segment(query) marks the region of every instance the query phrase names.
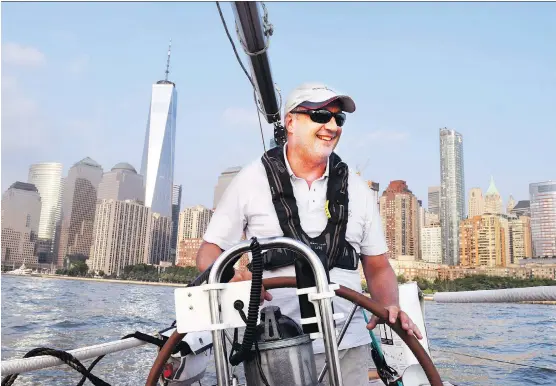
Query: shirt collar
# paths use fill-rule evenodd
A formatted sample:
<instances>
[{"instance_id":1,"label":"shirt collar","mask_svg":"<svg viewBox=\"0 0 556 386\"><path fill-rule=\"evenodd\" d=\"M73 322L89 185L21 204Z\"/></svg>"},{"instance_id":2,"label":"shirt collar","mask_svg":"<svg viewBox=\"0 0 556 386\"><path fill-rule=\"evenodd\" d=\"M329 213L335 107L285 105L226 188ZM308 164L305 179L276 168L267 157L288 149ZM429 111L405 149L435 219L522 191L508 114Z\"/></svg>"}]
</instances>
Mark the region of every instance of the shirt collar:
<instances>
[{"instance_id":1,"label":"shirt collar","mask_svg":"<svg viewBox=\"0 0 556 386\"><path fill-rule=\"evenodd\" d=\"M287 141L284 145L283 150L285 164L288 171L289 176L291 177L300 178L296 176L291 168L291 167L287 158ZM328 159L327 161L326 168L323 175L318 180L323 179L329 177L329 165L330 163Z\"/></svg>"}]
</instances>

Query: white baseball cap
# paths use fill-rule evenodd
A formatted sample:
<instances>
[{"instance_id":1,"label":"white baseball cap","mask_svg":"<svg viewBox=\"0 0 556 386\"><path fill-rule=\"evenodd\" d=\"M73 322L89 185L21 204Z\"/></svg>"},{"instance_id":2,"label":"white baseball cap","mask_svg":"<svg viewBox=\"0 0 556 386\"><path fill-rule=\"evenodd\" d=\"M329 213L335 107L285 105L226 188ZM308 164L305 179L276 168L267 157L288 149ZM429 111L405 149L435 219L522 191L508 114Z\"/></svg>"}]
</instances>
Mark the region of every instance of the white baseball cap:
<instances>
[{"instance_id":1,"label":"white baseball cap","mask_svg":"<svg viewBox=\"0 0 556 386\"><path fill-rule=\"evenodd\" d=\"M307 108L316 109L325 106L335 100L339 100L342 105L342 110L349 113L353 113L356 108L353 99L347 95L339 94L327 86L321 83L304 83L293 90L287 98L284 108L284 117L296 107L302 105Z\"/></svg>"}]
</instances>

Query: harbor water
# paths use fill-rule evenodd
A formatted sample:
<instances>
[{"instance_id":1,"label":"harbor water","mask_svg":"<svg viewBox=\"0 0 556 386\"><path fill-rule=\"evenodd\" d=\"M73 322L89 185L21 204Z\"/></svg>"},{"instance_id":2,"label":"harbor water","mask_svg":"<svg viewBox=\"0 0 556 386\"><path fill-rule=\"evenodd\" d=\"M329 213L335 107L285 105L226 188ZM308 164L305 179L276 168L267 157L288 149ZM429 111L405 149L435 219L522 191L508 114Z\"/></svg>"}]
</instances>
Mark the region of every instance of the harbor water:
<instances>
[{"instance_id":1,"label":"harbor water","mask_svg":"<svg viewBox=\"0 0 556 386\"><path fill-rule=\"evenodd\" d=\"M120 339L124 335L139 331L151 334L170 325L175 318L173 287L29 277L1 276L1 360L20 358L32 348L45 347L68 350ZM439 304L428 301L425 305L426 326L430 342L432 357L443 378L459 386L477 386L500 385L512 386L531 385L556 385L556 372L480 359L454 354L458 353L540 367L556 368L556 306L532 304ZM99 362L93 370L94 374L112 385L143 385L157 354L157 348L149 344L137 348L108 355ZM58 367L21 374L13 385L32 385L73 386L79 382L82 375L65 365ZM202 382L204 386L214 384L214 369L209 367L209 372ZM86 367L92 360L83 361Z\"/></svg>"}]
</instances>

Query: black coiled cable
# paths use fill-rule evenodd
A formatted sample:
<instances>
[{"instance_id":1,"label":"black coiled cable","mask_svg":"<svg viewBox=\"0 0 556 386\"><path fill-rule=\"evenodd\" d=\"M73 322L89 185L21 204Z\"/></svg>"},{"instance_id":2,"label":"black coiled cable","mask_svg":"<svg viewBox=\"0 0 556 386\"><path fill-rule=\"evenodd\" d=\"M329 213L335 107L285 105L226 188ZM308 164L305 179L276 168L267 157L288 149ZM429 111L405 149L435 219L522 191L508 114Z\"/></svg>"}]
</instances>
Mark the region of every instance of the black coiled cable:
<instances>
[{"instance_id":1,"label":"black coiled cable","mask_svg":"<svg viewBox=\"0 0 556 386\"><path fill-rule=\"evenodd\" d=\"M245 360L249 354L254 340L256 329L256 325L258 317L260 301L260 296L262 288L263 268L262 250L255 236L253 238L250 247L252 254L252 279L246 326L241 347L230 359L230 363L232 366L236 366Z\"/></svg>"},{"instance_id":2,"label":"black coiled cable","mask_svg":"<svg viewBox=\"0 0 556 386\"><path fill-rule=\"evenodd\" d=\"M32 350L25 354L24 358L27 358L45 355L53 356L61 360L68 365L79 372L95 386L109 386L111 385L90 373L92 369L93 365L90 366L89 369L85 368L83 364L71 354L65 351L42 347L40 347ZM4 386L9 386L13 384L20 373L16 373L7 376L2 380L1 385ZM83 380L78 384L84 384Z\"/></svg>"}]
</instances>

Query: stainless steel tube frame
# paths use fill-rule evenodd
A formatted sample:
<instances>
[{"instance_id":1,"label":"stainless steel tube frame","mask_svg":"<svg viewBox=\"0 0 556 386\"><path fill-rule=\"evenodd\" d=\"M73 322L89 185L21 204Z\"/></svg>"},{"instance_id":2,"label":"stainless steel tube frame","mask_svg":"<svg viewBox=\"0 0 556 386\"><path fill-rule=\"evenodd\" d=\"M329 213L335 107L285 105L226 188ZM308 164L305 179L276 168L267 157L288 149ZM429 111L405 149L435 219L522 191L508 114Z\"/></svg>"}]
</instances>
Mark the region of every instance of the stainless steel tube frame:
<instances>
[{"instance_id":1,"label":"stainless steel tube frame","mask_svg":"<svg viewBox=\"0 0 556 386\"><path fill-rule=\"evenodd\" d=\"M319 258L312 249L303 243L287 237L258 238L261 249L284 248L291 250L301 255L312 267L318 294L333 292L329 288L326 272ZM326 297L318 300L320 303L322 330L324 341L325 353L330 374L330 386L343 386L337 343L335 333L331 298ZM224 343L224 330L212 330L217 384L221 386L230 386L230 379ZM251 240L245 240L222 253L214 263L208 279L208 284L220 283L222 274L229 263L236 257L250 250ZM219 308L219 289L209 289L211 322L216 325L221 323Z\"/></svg>"},{"instance_id":2,"label":"stainless steel tube frame","mask_svg":"<svg viewBox=\"0 0 556 386\"><path fill-rule=\"evenodd\" d=\"M337 341L337 345L339 346L355 313L355 311L360 307L356 304L354 304L348 315L348 316L339 334ZM325 375L328 369L328 365L326 362L325 364L319 375L318 380L320 384L323 380Z\"/></svg>"}]
</instances>

